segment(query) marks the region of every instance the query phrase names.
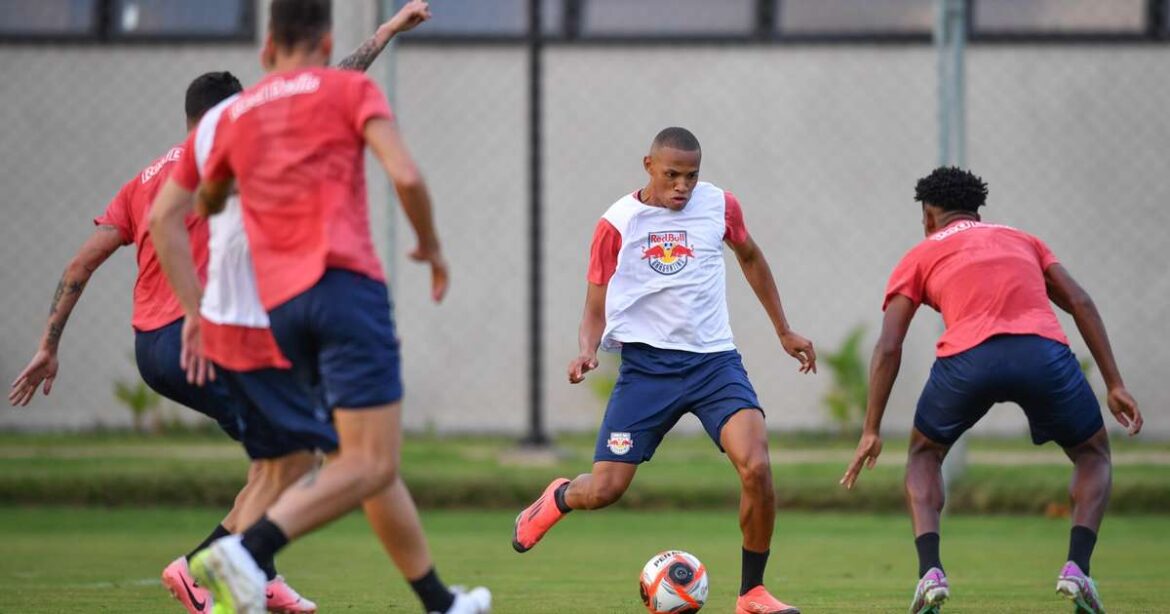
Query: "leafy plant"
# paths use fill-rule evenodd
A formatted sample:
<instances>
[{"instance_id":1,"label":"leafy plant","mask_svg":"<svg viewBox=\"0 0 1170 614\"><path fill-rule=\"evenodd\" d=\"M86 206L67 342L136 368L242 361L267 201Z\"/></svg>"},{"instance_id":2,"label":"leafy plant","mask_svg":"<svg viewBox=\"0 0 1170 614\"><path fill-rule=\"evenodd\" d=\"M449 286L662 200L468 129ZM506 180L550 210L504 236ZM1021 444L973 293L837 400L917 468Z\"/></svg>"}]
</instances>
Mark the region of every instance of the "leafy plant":
<instances>
[{"instance_id":1,"label":"leafy plant","mask_svg":"<svg viewBox=\"0 0 1170 614\"><path fill-rule=\"evenodd\" d=\"M863 325L858 325L851 330L837 350L823 358L823 362L828 365L833 377L830 389L823 400L830 418L837 428L840 436L847 436L857 431L864 416L868 389L868 366L861 349L865 329Z\"/></svg>"},{"instance_id":2,"label":"leafy plant","mask_svg":"<svg viewBox=\"0 0 1170 614\"><path fill-rule=\"evenodd\" d=\"M143 433L147 432L147 417L152 418L151 422L152 430L158 432L161 428L161 423L158 419L158 413L161 403L161 396L153 390L139 377L132 383L120 380L114 382L114 395L132 414L132 424L134 432Z\"/></svg>"}]
</instances>

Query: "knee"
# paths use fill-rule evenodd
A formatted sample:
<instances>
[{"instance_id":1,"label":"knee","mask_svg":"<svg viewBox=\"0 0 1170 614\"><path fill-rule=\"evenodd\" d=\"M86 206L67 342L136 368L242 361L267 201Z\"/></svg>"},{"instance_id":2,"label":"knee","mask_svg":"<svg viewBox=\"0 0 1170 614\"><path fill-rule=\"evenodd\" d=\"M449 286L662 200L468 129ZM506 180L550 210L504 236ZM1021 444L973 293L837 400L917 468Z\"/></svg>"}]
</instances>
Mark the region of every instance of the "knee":
<instances>
[{"instance_id":1,"label":"knee","mask_svg":"<svg viewBox=\"0 0 1170 614\"><path fill-rule=\"evenodd\" d=\"M316 456L309 452L299 452L266 462L267 477L275 486L282 490L311 472L316 468L317 462Z\"/></svg>"},{"instance_id":2,"label":"knee","mask_svg":"<svg viewBox=\"0 0 1170 614\"><path fill-rule=\"evenodd\" d=\"M363 455L359 458L361 482L363 490L367 494L375 493L389 487L398 478L398 463L396 458L390 455Z\"/></svg>"},{"instance_id":3,"label":"knee","mask_svg":"<svg viewBox=\"0 0 1170 614\"><path fill-rule=\"evenodd\" d=\"M751 492L761 496L769 497L773 496L772 475L770 463L766 454L752 456L737 468L745 491Z\"/></svg>"}]
</instances>

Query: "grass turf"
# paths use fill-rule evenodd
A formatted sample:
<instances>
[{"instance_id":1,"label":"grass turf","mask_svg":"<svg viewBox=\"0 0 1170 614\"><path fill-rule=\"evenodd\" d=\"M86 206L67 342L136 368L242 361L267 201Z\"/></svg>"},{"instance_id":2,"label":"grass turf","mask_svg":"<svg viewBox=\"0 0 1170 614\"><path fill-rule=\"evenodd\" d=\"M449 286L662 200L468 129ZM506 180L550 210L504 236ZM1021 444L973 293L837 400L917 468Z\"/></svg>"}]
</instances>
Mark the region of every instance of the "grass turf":
<instances>
[{"instance_id":1,"label":"grass turf","mask_svg":"<svg viewBox=\"0 0 1170 614\"><path fill-rule=\"evenodd\" d=\"M517 556L509 546L512 512L434 511L423 515L442 577L451 583L486 584L495 592L497 614L639 612L636 577L644 561L660 549L683 548L701 557L712 575L710 612L730 612L739 580L739 535L734 511L674 511L640 512L610 510L572 515L532 552ZM162 566L197 542L219 520L219 512L203 509L0 508L0 613L92 612L181 612L157 582ZM913 588L916 566L906 517L899 515L780 514L767 581L777 594L808 612L903 612ZM943 552L954 591L946 612L1066 613L1072 608L1054 595L1055 576L1065 557L1068 522L1041 518L953 516L944 522ZM386 559L360 516L351 516L296 543L280 556L277 564L293 585L322 606L324 612L419 612L418 604ZM1108 517L1092 566L1110 612L1164 612L1170 518L1153 516Z\"/></svg>"}]
</instances>

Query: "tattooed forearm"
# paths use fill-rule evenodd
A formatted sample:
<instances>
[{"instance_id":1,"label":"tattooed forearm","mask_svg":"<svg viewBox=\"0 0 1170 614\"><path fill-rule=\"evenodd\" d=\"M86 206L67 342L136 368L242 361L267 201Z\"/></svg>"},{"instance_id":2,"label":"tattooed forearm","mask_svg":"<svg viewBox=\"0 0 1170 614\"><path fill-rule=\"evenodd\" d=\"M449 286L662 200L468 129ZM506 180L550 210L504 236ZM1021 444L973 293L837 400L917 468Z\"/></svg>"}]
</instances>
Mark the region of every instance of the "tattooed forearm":
<instances>
[{"instance_id":1,"label":"tattooed forearm","mask_svg":"<svg viewBox=\"0 0 1170 614\"><path fill-rule=\"evenodd\" d=\"M55 315L59 310L61 299L67 295L76 295L81 293L86 285L86 281L82 280L66 280L68 273L65 274L59 282L54 294L50 309L50 316Z\"/></svg>"},{"instance_id":2,"label":"tattooed forearm","mask_svg":"<svg viewBox=\"0 0 1170 614\"><path fill-rule=\"evenodd\" d=\"M50 323L48 329L45 340L45 345L56 350L63 330L62 326L55 323Z\"/></svg>"},{"instance_id":3,"label":"tattooed forearm","mask_svg":"<svg viewBox=\"0 0 1170 614\"><path fill-rule=\"evenodd\" d=\"M50 308L50 316L56 313L57 311L60 300L63 296L66 282L64 275L59 282L54 293Z\"/></svg>"},{"instance_id":4,"label":"tattooed forearm","mask_svg":"<svg viewBox=\"0 0 1170 614\"><path fill-rule=\"evenodd\" d=\"M379 38L376 34L368 39L352 53L337 64L337 68L348 70L366 71L381 52L389 41L389 37L384 41L379 42Z\"/></svg>"}]
</instances>

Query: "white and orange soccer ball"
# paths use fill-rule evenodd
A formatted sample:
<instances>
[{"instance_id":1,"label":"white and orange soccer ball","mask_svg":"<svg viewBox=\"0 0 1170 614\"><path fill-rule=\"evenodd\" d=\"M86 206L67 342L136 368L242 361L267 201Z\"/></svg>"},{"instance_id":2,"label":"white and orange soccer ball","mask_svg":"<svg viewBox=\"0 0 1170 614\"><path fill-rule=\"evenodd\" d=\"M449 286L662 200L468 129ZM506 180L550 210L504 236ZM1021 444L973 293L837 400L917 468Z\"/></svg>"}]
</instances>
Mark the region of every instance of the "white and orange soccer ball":
<instances>
[{"instance_id":1,"label":"white and orange soccer ball","mask_svg":"<svg viewBox=\"0 0 1170 614\"><path fill-rule=\"evenodd\" d=\"M669 550L656 555L647 562L642 571L640 579L640 591L643 603L651 614L682 614L698 612L706 602L708 595L708 578L705 566L694 556L681 550Z\"/></svg>"}]
</instances>

